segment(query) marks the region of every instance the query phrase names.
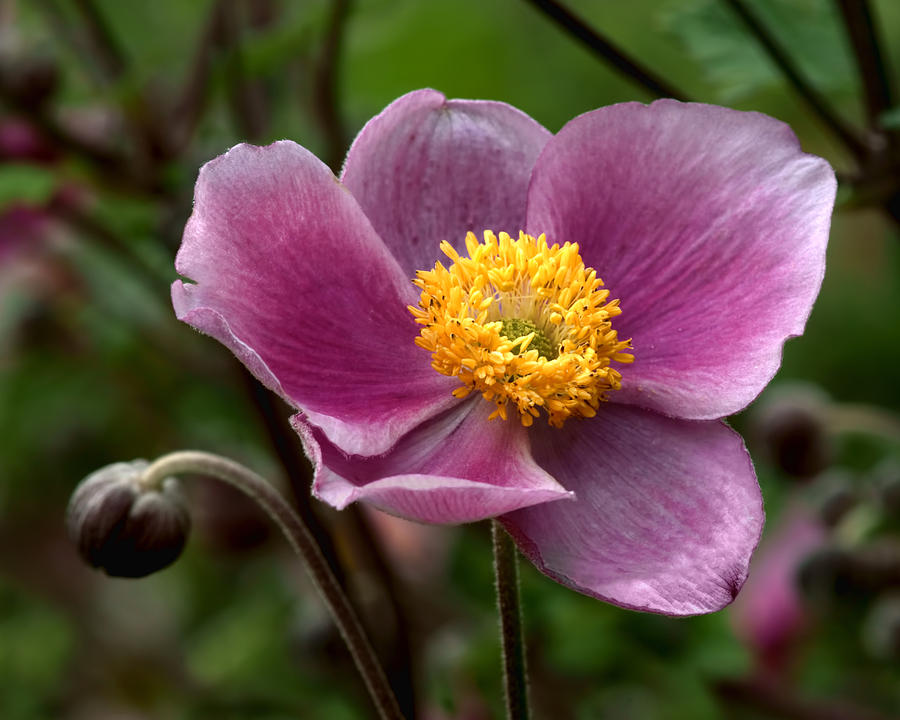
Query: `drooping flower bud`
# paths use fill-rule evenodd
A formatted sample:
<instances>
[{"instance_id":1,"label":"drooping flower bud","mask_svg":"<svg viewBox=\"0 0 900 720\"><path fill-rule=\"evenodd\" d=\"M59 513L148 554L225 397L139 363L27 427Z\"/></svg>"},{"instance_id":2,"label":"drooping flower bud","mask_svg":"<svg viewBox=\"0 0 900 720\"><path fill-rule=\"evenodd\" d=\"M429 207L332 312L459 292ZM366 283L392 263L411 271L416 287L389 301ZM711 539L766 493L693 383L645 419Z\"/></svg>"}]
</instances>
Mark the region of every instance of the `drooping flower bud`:
<instances>
[{"instance_id":1,"label":"drooping flower bud","mask_svg":"<svg viewBox=\"0 0 900 720\"><path fill-rule=\"evenodd\" d=\"M143 577L166 567L179 558L189 534L191 521L186 503L174 478L166 478L158 487L148 487L140 482L148 463L144 459L130 462L116 463L97 470L80 483L73 494L67 510L67 528L83 559L92 566L103 569L108 575L122 577Z\"/></svg>"}]
</instances>

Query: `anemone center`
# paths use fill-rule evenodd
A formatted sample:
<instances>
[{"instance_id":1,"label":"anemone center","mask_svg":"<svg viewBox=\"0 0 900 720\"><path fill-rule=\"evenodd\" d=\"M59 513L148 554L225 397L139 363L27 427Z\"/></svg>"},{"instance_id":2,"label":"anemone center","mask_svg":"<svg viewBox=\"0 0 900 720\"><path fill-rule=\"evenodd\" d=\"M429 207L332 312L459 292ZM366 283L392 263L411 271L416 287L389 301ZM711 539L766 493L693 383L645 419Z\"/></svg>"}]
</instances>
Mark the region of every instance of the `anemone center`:
<instances>
[{"instance_id":1,"label":"anemone center","mask_svg":"<svg viewBox=\"0 0 900 720\"><path fill-rule=\"evenodd\" d=\"M472 232L465 237L467 256L460 255L448 241L441 242L441 250L452 261L448 268L438 261L432 270L419 270L413 283L422 291L418 305L408 307L421 329L415 343L431 353L431 366L441 374L458 377L462 385L452 392L460 399L475 391L497 406L490 416L506 419L510 408L518 411L522 424L528 426L544 412L551 426L560 427L570 417L593 417L609 392L621 388L621 374L610 363L632 363L631 340L620 341L610 321L621 313L618 299L611 299L596 271L583 265L578 244L549 245L544 235L534 237L521 232L518 239L486 230L481 243Z\"/></svg>"},{"instance_id":2,"label":"anemone center","mask_svg":"<svg viewBox=\"0 0 900 720\"><path fill-rule=\"evenodd\" d=\"M500 335L510 340L526 337L534 334L528 346L537 351L539 357L551 360L558 357L558 349L547 335L539 329L533 321L520 318L501 319ZM515 345L512 350L513 354L518 355L521 351L521 345Z\"/></svg>"}]
</instances>

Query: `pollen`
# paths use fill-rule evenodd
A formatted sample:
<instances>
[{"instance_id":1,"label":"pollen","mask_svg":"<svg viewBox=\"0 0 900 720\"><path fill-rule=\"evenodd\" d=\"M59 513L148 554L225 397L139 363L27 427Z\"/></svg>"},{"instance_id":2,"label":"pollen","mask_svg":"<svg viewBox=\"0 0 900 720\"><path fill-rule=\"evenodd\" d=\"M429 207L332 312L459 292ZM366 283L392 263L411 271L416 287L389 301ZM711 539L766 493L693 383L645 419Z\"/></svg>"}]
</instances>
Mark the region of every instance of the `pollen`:
<instances>
[{"instance_id":1,"label":"pollen","mask_svg":"<svg viewBox=\"0 0 900 720\"><path fill-rule=\"evenodd\" d=\"M544 234L536 238L521 232L516 240L504 232L484 231L482 243L470 231L465 240L467 256L460 255L446 240L439 247L451 262L447 268L439 261L432 270L419 270L413 283L422 291L418 307L408 306L421 329L415 343L431 353L431 366L441 374L458 377L462 385L452 392L460 399L475 391L497 406L490 417L506 419L517 411L523 425L530 426L544 412L550 425L560 428L569 417L593 417L609 392L621 388L621 374L610 363L632 363L631 340L620 341L610 321L621 313L618 299L611 299L596 271L583 265L577 242L549 246Z\"/></svg>"}]
</instances>

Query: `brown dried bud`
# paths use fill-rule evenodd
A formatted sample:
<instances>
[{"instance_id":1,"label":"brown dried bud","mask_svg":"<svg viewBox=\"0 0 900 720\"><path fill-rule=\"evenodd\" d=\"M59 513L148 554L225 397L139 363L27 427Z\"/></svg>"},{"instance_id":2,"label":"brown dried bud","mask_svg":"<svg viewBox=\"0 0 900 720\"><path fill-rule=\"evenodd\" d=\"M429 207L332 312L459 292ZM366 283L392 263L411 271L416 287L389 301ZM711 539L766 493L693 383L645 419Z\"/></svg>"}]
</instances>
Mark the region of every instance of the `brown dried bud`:
<instances>
[{"instance_id":1,"label":"brown dried bud","mask_svg":"<svg viewBox=\"0 0 900 720\"><path fill-rule=\"evenodd\" d=\"M122 577L143 577L166 567L179 558L188 537L191 523L187 505L174 478L166 478L159 488L146 488L140 482L148 463L144 459L125 463L115 463L94 472L79 484L72 496L67 511L67 525L69 533L84 560L93 567L102 568L108 575Z\"/></svg>"}]
</instances>

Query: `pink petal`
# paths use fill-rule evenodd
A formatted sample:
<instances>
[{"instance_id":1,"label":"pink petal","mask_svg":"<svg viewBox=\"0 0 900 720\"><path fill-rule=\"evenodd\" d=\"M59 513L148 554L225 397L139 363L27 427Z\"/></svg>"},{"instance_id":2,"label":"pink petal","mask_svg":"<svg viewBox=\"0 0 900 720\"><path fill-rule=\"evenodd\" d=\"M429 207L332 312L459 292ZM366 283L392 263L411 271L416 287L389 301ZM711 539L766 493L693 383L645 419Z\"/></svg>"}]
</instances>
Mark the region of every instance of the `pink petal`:
<instances>
[{"instance_id":1,"label":"pink petal","mask_svg":"<svg viewBox=\"0 0 900 720\"><path fill-rule=\"evenodd\" d=\"M674 420L640 408L605 404L594 419L568 422L562 430L541 426L531 435L535 460L577 496L575 502L555 503L517 511L500 518L527 557L546 575L578 591L627 608L673 615L689 615L717 610L731 602L746 578L750 556L759 539L764 519L761 495L748 455L739 436L722 423Z\"/></svg>"},{"instance_id":2,"label":"pink petal","mask_svg":"<svg viewBox=\"0 0 900 720\"><path fill-rule=\"evenodd\" d=\"M623 369L623 388L610 399L640 405L677 417L709 420L741 410L762 390L778 368L785 339L801 334L824 275L825 251L836 184L833 172L825 160L803 153L788 126L767 116L663 99L648 106L631 103L602 108L574 119L548 144L536 166L529 194L528 227L531 233L546 232L552 242L579 242L585 263L596 269L624 310L614 325L622 338L633 337L635 363Z\"/></svg>"},{"instance_id":3,"label":"pink petal","mask_svg":"<svg viewBox=\"0 0 900 720\"><path fill-rule=\"evenodd\" d=\"M417 269L431 269L440 255L439 244L443 239L462 249L467 231L473 231L480 237L483 229L506 230L515 236L524 227L526 194L534 161L552 134L528 116L505 103L485 101L449 100L435 90L419 90L401 97L368 122L350 148L341 179L355 197L406 273L412 276Z\"/></svg>"},{"instance_id":4,"label":"pink petal","mask_svg":"<svg viewBox=\"0 0 900 720\"><path fill-rule=\"evenodd\" d=\"M301 414L291 420L301 436L307 455L314 461L316 475L313 491L317 497L341 510L356 500L363 500L387 512L421 522L446 524L476 521L523 507L571 496L556 480L538 466L530 456L526 431L518 421L486 420L495 405L474 398L415 429L403 438L385 456L364 458L346 456L324 438L321 432L309 427Z\"/></svg>"},{"instance_id":5,"label":"pink petal","mask_svg":"<svg viewBox=\"0 0 900 720\"><path fill-rule=\"evenodd\" d=\"M374 231L352 197L317 158L298 145L285 141L261 148L241 144L203 167L196 186L195 203L176 262L177 271L197 283L174 282L172 295L177 317L224 343L265 384L302 412L344 451L368 455L386 451L403 433L456 401L450 394L456 382L433 371L426 354L413 343L418 329L405 305L417 302L415 290Z\"/></svg>"}]
</instances>

